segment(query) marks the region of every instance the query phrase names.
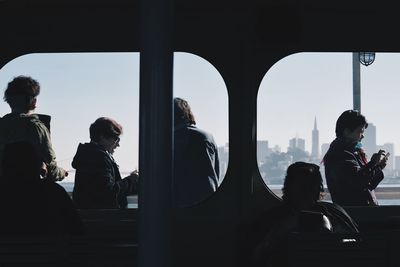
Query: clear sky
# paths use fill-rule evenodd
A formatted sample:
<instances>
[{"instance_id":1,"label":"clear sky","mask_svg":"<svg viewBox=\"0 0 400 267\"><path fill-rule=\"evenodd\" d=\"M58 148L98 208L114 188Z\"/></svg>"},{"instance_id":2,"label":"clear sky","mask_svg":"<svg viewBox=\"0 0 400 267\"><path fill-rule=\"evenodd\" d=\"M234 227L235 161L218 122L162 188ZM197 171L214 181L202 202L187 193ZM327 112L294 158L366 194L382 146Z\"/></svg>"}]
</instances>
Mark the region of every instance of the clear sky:
<instances>
[{"instance_id":1,"label":"clear sky","mask_svg":"<svg viewBox=\"0 0 400 267\"><path fill-rule=\"evenodd\" d=\"M316 115L320 138L320 143L330 143L335 137L335 124L338 117L344 110L351 109L353 105L352 96L352 53L300 53L286 57L275 64L266 74L259 90L258 103L258 139L265 139L269 141L270 146L279 145L285 152L288 146L288 140L297 136L306 140L306 150L311 151L311 139L314 119ZM400 154L400 144L399 125L396 121L396 115L400 109L398 104L400 100L400 76L397 71L400 64L400 55L391 53L377 53L375 62L367 67L361 65L361 110L369 122L373 123L377 128L377 145L390 142L395 144L396 151Z\"/></svg>"},{"instance_id":2,"label":"clear sky","mask_svg":"<svg viewBox=\"0 0 400 267\"><path fill-rule=\"evenodd\" d=\"M76 53L74 54L32 54L23 56L13 60L0 69L0 87L2 92L13 77L20 75L30 75L41 83L41 93L38 98L38 104L37 113L48 114L52 116L51 131L53 146L57 156L58 164L66 169L71 170L71 162L79 142L89 142L89 125L99 117L104 116L110 117L121 123L124 129L119 148L115 152L115 157L120 167L121 172L130 172L138 167L139 86L139 53ZM194 55L183 53L176 53L174 63L174 94L188 100L191 105L199 127L213 133L218 145L223 146L228 140L228 95L222 78L213 66L203 59ZM9 106L3 101L0 105L0 116L9 112ZM67 181L73 181L71 175Z\"/></svg>"},{"instance_id":3,"label":"clear sky","mask_svg":"<svg viewBox=\"0 0 400 267\"><path fill-rule=\"evenodd\" d=\"M13 60L0 69L0 88L3 92L8 82L14 77L22 74L31 76L41 83L42 91L38 99L37 113L51 114L52 118L52 140L59 164L67 169L71 169L70 164L79 142L89 142L89 125L100 116L112 117L123 125L124 131L119 147L115 153L115 157L120 166L122 172L128 172L138 168L139 68L139 53L77 53L75 54L36 54L26 55ZM344 110L352 108L352 61L351 53L302 53L289 56L276 63L266 74L259 91L258 100L258 140L269 140L270 146L279 145L284 152L288 145L288 140L296 136L306 139L306 150L311 151L311 132L316 115L320 134L320 144L332 142L334 135L335 120ZM191 105L199 127L213 133L218 145L222 147L228 140L228 96L223 79L212 65L200 57L185 53L176 53L174 61L174 94L188 100ZM377 53L376 60L371 66L361 67L362 113L377 126L377 144L392 142L396 144L396 150L400 155L399 125L396 121L400 92L397 88L400 84L400 76L397 71L400 55ZM9 112L9 106L4 101L0 106L0 116Z\"/></svg>"}]
</instances>

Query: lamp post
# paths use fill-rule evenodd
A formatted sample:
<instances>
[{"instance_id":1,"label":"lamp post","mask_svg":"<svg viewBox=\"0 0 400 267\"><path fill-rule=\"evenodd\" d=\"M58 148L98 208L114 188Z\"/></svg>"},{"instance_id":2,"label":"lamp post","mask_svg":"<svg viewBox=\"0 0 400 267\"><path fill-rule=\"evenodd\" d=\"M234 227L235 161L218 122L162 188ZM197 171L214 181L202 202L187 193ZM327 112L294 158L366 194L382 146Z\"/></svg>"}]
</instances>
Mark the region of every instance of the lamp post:
<instances>
[{"instance_id":1,"label":"lamp post","mask_svg":"<svg viewBox=\"0 0 400 267\"><path fill-rule=\"evenodd\" d=\"M370 65L374 62L375 58L375 53L373 52L355 52L352 54L353 64L353 109L361 112L361 95L360 74L360 63L366 66Z\"/></svg>"}]
</instances>

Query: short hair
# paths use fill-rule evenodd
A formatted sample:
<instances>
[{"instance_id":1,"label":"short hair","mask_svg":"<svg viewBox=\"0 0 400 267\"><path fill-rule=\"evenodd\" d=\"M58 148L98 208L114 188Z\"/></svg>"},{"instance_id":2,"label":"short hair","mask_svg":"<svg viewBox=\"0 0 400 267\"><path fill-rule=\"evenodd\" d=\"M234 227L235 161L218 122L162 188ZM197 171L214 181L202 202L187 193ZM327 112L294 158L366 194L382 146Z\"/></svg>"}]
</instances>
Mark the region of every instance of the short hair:
<instances>
[{"instance_id":1,"label":"short hair","mask_svg":"<svg viewBox=\"0 0 400 267\"><path fill-rule=\"evenodd\" d=\"M39 178L40 176L43 161L36 150L33 145L25 141L21 141L19 142L9 143L4 146L2 163L3 173L5 177L13 177L28 178L32 177Z\"/></svg>"},{"instance_id":2,"label":"short hair","mask_svg":"<svg viewBox=\"0 0 400 267\"><path fill-rule=\"evenodd\" d=\"M290 200L293 190L297 190L302 192L306 195L311 194L315 194L315 201L320 200L321 196L324 191L322 177L318 165L310 163L300 162L295 162L288 167L286 176L284 181L284 185L282 189L283 193L282 199L286 202ZM299 189L298 185L299 179L301 182L301 186Z\"/></svg>"},{"instance_id":3,"label":"short hair","mask_svg":"<svg viewBox=\"0 0 400 267\"><path fill-rule=\"evenodd\" d=\"M101 136L108 138L115 138L122 134L122 126L114 120L110 118L104 117L99 117L95 122L90 125L90 139L95 142L99 141Z\"/></svg>"},{"instance_id":4,"label":"short hair","mask_svg":"<svg viewBox=\"0 0 400 267\"><path fill-rule=\"evenodd\" d=\"M336 127L335 132L337 137L343 137L343 132L347 127L350 131L354 131L357 127L364 126L365 126L366 129L368 126L366 119L359 111L355 110L347 110L342 113L339 117L336 123Z\"/></svg>"},{"instance_id":5,"label":"short hair","mask_svg":"<svg viewBox=\"0 0 400 267\"><path fill-rule=\"evenodd\" d=\"M24 105L28 106L32 98L34 98L38 96L40 92L40 84L34 79L28 76L21 76L23 75L15 77L12 81L9 82L7 87L4 93L3 99L12 107L16 105L17 98L25 97Z\"/></svg>"},{"instance_id":6,"label":"short hair","mask_svg":"<svg viewBox=\"0 0 400 267\"><path fill-rule=\"evenodd\" d=\"M189 105L187 101L181 98L174 98L174 117L175 125L178 121L178 123L182 122L191 124L195 125L196 123L194 116Z\"/></svg>"}]
</instances>

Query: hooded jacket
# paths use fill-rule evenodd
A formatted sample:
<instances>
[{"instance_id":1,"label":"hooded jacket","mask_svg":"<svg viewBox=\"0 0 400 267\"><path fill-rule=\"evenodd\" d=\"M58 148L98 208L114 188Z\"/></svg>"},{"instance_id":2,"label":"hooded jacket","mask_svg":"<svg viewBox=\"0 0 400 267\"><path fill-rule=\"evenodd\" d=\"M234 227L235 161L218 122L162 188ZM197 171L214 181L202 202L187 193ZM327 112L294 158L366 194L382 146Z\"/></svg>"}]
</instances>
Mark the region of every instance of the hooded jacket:
<instances>
[{"instance_id":1,"label":"hooded jacket","mask_svg":"<svg viewBox=\"0 0 400 267\"><path fill-rule=\"evenodd\" d=\"M72 167L76 169L74 189L73 190L73 199L78 208L82 209L109 208L127 208L127 200L126 196L132 191L132 182L127 178L122 179L119 170L118 166L111 155L101 147L92 141L91 143L79 144L77 151L72 163Z\"/></svg>"},{"instance_id":2,"label":"hooded jacket","mask_svg":"<svg viewBox=\"0 0 400 267\"><path fill-rule=\"evenodd\" d=\"M366 163L362 156L363 151L356 148L354 144L347 143L341 138L336 138L331 144L329 149L324 158L326 180L333 202L343 206L357 206L378 205L374 190L382 180L385 177L380 166L374 166L371 162Z\"/></svg>"},{"instance_id":3,"label":"hooded jacket","mask_svg":"<svg viewBox=\"0 0 400 267\"><path fill-rule=\"evenodd\" d=\"M60 180L64 179L66 173L65 170L57 166L55 153L51 145L50 134L46 126L42 123L37 115L20 114L16 113L10 113L1 118L0 119L0 175L1 173L1 165L3 149L6 144L21 141L25 141L33 145L41 159L47 165L47 174L46 178L50 180Z\"/></svg>"}]
</instances>

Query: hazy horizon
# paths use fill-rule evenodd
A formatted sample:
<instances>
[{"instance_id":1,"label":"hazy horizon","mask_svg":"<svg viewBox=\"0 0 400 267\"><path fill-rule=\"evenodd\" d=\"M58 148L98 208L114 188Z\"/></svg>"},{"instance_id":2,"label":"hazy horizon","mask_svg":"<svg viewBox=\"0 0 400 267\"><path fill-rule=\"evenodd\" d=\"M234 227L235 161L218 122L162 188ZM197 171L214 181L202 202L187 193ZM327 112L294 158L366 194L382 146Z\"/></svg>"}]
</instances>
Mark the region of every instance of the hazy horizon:
<instances>
[{"instance_id":1,"label":"hazy horizon","mask_svg":"<svg viewBox=\"0 0 400 267\"><path fill-rule=\"evenodd\" d=\"M38 100L37 112L52 115L52 140L59 165L67 169L71 169L70 163L79 143L89 141L88 127L97 117L104 116L113 118L123 125L125 131L121 137L121 146L115 151L115 157L120 166L122 172L128 172L138 168L139 84L139 53L64 53L60 54L30 54L16 58L0 69L0 87L3 92L8 82L14 77L20 75L28 75L40 81L42 90ZM288 140L296 136L306 140L306 150L311 151L311 133L314 123L314 117L317 117L320 140L320 145L331 142L335 138L334 130L337 117L345 110L352 108L352 53L299 53L283 58L267 71L258 93L257 136L258 140L268 140L270 146L279 145L284 152L288 145ZM175 53L174 64L174 95L187 99L192 107L199 127L213 134L218 146L224 146L228 141L228 95L224 81L215 68L206 60L193 54L183 53ZM375 62L369 67L361 67L362 112L377 128L377 143L381 144L391 142L395 144L396 151L400 151L399 128L390 118L396 113L399 92L396 87L400 84L400 75L396 75L399 54L377 53ZM0 106L0 117L10 111L8 105L4 102Z\"/></svg>"}]
</instances>

